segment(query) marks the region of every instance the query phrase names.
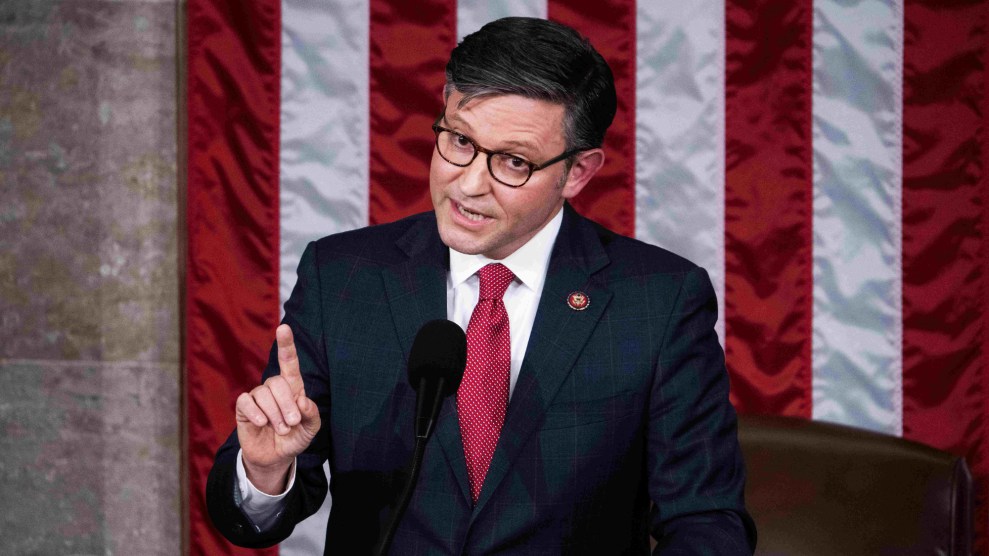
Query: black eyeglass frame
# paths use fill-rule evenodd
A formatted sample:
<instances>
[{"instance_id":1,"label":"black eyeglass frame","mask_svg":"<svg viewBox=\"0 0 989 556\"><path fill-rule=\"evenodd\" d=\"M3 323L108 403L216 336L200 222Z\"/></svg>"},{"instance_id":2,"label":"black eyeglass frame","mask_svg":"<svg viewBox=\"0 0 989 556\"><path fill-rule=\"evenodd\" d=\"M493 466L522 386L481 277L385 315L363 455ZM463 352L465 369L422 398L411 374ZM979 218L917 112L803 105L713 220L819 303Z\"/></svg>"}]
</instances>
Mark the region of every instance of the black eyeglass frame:
<instances>
[{"instance_id":1,"label":"black eyeglass frame","mask_svg":"<svg viewBox=\"0 0 989 556\"><path fill-rule=\"evenodd\" d=\"M583 151L588 150L583 148L569 150L541 164L536 164L505 151L495 151L480 146L473 138L451 129L439 125L439 121L443 118L442 114L432 126L435 136L435 143L437 151L443 159L454 166L467 167L473 163L479 153L487 154L487 166L490 176L498 182L508 187L517 188L524 186L531 178L532 174L536 171L544 169ZM505 155L515 157L525 162L529 169L528 175L522 183L515 185L504 182L497 177L493 171L491 164L492 155ZM470 161L463 164L459 164L447 159L439 145L439 137L441 132L449 132L464 138L474 147L474 153Z\"/></svg>"}]
</instances>

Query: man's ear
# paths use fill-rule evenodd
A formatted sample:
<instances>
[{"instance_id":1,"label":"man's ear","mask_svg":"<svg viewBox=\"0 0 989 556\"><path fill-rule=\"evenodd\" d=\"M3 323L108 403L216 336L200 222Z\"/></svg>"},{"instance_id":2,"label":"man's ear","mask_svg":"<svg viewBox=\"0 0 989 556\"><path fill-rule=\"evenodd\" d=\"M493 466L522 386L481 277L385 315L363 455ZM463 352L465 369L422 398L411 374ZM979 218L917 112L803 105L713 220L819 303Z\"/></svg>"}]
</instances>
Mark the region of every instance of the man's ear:
<instances>
[{"instance_id":1,"label":"man's ear","mask_svg":"<svg viewBox=\"0 0 989 556\"><path fill-rule=\"evenodd\" d=\"M603 149L597 148L581 152L577 154L568 174L567 179L563 185L562 190L562 197L566 199L571 199L577 195L604 164L605 156Z\"/></svg>"}]
</instances>

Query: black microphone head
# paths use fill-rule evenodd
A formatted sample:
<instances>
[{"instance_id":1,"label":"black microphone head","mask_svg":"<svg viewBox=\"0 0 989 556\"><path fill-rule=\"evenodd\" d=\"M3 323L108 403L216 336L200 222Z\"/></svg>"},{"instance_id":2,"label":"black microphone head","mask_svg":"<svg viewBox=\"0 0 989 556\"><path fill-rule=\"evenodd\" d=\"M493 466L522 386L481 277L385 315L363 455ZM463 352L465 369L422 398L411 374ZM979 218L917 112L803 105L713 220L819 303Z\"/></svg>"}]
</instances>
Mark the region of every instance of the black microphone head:
<instances>
[{"instance_id":1,"label":"black microphone head","mask_svg":"<svg viewBox=\"0 0 989 556\"><path fill-rule=\"evenodd\" d=\"M421 327L414 340L410 353L408 365L409 382L417 392L422 378L430 382L443 378L444 384L442 396L447 396L456 391L462 380L466 364L467 352L466 336L462 328L454 322L444 319L429 321Z\"/></svg>"}]
</instances>

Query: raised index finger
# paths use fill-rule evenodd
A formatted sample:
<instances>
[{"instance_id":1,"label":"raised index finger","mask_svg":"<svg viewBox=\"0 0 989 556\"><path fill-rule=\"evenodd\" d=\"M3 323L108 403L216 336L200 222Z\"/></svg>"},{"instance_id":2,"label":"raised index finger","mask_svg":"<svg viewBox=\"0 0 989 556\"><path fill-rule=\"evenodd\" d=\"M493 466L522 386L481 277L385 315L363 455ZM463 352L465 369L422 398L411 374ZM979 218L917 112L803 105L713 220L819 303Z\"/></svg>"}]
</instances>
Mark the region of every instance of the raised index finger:
<instances>
[{"instance_id":1,"label":"raised index finger","mask_svg":"<svg viewBox=\"0 0 989 556\"><path fill-rule=\"evenodd\" d=\"M304 391L304 387L298 358L292 331L289 325L282 324L276 328L276 338L278 362L281 376L289 383L293 394L297 394L301 391Z\"/></svg>"}]
</instances>

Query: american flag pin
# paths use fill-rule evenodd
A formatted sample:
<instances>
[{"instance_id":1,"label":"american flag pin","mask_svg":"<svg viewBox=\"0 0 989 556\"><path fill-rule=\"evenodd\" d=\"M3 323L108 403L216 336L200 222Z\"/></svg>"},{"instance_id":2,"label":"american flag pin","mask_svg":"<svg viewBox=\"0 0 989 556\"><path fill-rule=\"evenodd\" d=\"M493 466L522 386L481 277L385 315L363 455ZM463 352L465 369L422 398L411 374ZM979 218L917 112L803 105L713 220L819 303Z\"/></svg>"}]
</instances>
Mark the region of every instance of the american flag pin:
<instances>
[{"instance_id":1,"label":"american flag pin","mask_svg":"<svg viewBox=\"0 0 989 556\"><path fill-rule=\"evenodd\" d=\"M576 311L581 311L586 309L589 305L590 299L584 292L578 291L570 293L567 299L567 302L570 308Z\"/></svg>"}]
</instances>

